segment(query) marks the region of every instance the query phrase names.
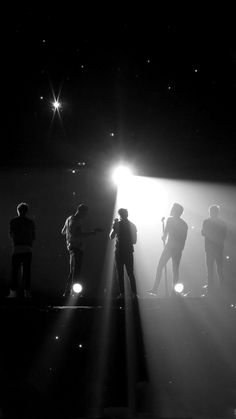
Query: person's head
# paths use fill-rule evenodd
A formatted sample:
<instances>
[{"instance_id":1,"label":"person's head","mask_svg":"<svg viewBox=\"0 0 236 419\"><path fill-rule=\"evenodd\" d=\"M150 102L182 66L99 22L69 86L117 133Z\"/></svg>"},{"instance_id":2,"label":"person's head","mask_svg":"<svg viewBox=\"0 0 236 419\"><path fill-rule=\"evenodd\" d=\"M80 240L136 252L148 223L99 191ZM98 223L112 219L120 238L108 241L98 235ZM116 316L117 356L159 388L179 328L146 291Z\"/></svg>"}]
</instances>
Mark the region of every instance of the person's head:
<instances>
[{"instance_id":1,"label":"person's head","mask_svg":"<svg viewBox=\"0 0 236 419\"><path fill-rule=\"evenodd\" d=\"M25 216L27 214L28 210L29 207L27 203L23 203L23 202L17 205L17 212L19 216Z\"/></svg>"},{"instance_id":2,"label":"person's head","mask_svg":"<svg viewBox=\"0 0 236 419\"><path fill-rule=\"evenodd\" d=\"M209 214L210 217L213 218L217 218L219 215L220 211L220 207L221 206L217 205L213 204L215 205L211 205L208 210Z\"/></svg>"},{"instance_id":3,"label":"person's head","mask_svg":"<svg viewBox=\"0 0 236 419\"><path fill-rule=\"evenodd\" d=\"M128 217L128 210L124 208L120 208L118 211L118 213L120 217L120 219L127 219Z\"/></svg>"},{"instance_id":4,"label":"person's head","mask_svg":"<svg viewBox=\"0 0 236 419\"><path fill-rule=\"evenodd\" d=\"M184 209L183 206L177 203L174 203L171 209L171 213L170 211L171 216L176 217L181 217L182 214Z\"/></svg>"},{"instance_id":5,"label":"person's head","mask_svg":"<svg viewBox=\"0 0 236 419\"><path fill-rule=\"evenodd\" d=\"M77 214L78 214L80 218L84 218L87 215L88 211L88 206L84 204L80 204L79 206L78 204L77 210Z\"/></svg>"}]
</instances>

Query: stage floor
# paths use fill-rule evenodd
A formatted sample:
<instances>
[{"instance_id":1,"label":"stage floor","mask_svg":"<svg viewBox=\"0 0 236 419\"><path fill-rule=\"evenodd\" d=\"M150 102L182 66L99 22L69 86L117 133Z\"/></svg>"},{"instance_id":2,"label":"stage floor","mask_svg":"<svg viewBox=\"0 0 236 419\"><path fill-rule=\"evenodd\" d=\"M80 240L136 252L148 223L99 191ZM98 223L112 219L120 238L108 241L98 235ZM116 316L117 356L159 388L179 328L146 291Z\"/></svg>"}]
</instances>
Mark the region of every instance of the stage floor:
<instances>
[{"instance_id":1,"label":"stage floor","mask_svg":"<svg viewBox=\"0 0 236 419\"><path fill-rule=\"evenodd\" d=\"M52 417L64 418L89 417L133 417L178 418L217 417L232 418L236 407L236 302L231 300L199 298L152 298L146 297L137 301L127 300L83 298L79 299L52 298L13 299L1 298L0 305L1 348L0 353L0 411L3 417L41 418Z\"/></svg>"}]
</instances>

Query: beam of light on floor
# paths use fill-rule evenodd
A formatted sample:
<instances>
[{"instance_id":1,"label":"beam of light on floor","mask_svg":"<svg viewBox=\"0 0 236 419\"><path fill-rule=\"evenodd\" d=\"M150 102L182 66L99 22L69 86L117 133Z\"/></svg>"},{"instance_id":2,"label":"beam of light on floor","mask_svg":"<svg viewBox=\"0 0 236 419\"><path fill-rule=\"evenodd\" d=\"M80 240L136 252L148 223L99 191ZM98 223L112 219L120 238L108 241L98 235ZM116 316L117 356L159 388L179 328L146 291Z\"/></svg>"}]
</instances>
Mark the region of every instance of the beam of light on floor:
<instances>
[{"instance_id":1,"label":"beam of light on floor","mask_svg":"<svg viewBox=\"0 0 236 419\"><path fill-rule=\"evenodd\" d=\"M68 296L65 304L61 308L60 315L56 316L56 321L47 326L47 331L45 339L40 348L38 348L38 356L35 360L31 368L32 373L29 373L30 379L33 387L35 385L34 381L34 377L40 377L44 374L49 372L51 379L47 381L48 387L45 387L45 392L50 392L56 384L56 377L65 364L66 356L66 350L73 333L73 317L74 310L70 310L77 305L78 296Z\"/></svg>"},{"instance_id":2,"label":"beam of light on floor","mask_svg":"<svg viewBox=\"0 0 236 419\"><path fill-rule=\"evenodd\" d=\"M96 319L91 336L91 347L96 348L91 355L90 360L90 371L87 382L87 392L89 395L88 399L87 414L97 416L101 415L105 389L105 381L109 373L108 368L108 359L110 355L112 341L114 333L114 329L112 324L113 320L112 309L112 302L114 295L114 282L115 278L114 265L114 242L108 238L106 253L104 260L101 285L102 289L99 294L103 296L103 309ZM115 213L115 209L114 207L113 216L110 223L110 229L111 229Z\"/></svg>"},{"instance_id":3,"label":"beam of light on floor","mask_svg":"<svg viewBox=\"0 0 236 419\"><path fill-rule=\"evenodd\" d=\"M189 182L147 178L131 176L128 180L119 185L113 218L117 217L117 210L121 207L127 208L129 213L129 219L136 224L138 231L138 241L135 247L135 273L137 280L138 291L144 296L145 290L150 288L155 276L157 263L163 248L161 240L162 230L162 218L167 218L173 202L180 202L184 207L183 217L189 225L188 236L181 263L180 276L188 297L198 297L202 303L201 295L202 288L206 282L206 275L203 238L201 236L201 228L203 219L207 218L208 207L213 203L218 203L223 207L222 216L228 215L228 223L230 228L235 229L234 207L231 188L227 194L224 187ZM191 365L190 360L186 358L189 330L181 327L183 323L183 312L187 319L192 315L191 333L198 332L201 327L201 309L197 309L195 313L191 307L191 298L183 298L176 300L168 299L144 300L141 297L139 305L150 377L150 405L153 410L154 414L165 414L174 415L177 411L181 414L190 407L194 391L190 395L186 378L188 367L197 375L199 362L200 376L204 379L204 371L200 364L202 352L199 354L194 348L195 364ZM101 336L102 344L99 351L95 382L96 394L102 395L105 377L106 362L111 346L112 335L114 331L114 319L110 305L107 303ZM125 307L126 313L126 332L129 403L132 407L135 396L132 387L136 379L135 360L131 357L135 339L132 330L134 323L134 318L128 308L129 285L126 277L125 285L126 289ZM109 242L105 265L105 271L108 301L111 296L114 257L113 244ZM166 368L166 377L162 383L163 376L160 372L163 363ZM172 272L168 265L168 280L171 287ZM230 357L230 351L224 349L224 356ZM159 347L161 341L164 347ZM198 389L199 383L195 382ZM230 254L230 248L226 252ZM186 356L178 356L182 353Z\"/></svg>"},{"instance_id":4,"label":"beam of light on floor","mask_svg":"<svg viewBox=\"0 0 236 419\"><path fill-rule=\"evenodd\" d=\"M146 361L145 344L144 346L142 327L140 315L139 300L131 298L131 291L127 280L125 283L125 323L124 325L125 329L126 351L127 397L127 404L129 409L129 413L133 418L138 412L143 414L148 412L148 400L147 396L148 390L148 383L149 379Z\"/></svg>"},{"instance_id":5,"label":"beam of light on floor","mask_svg":"<svg viewBox=\"0 0 236 419\"><path fill-rule=\"evenodd\" d=\"M137 196L133 193L123 193L123 205L130 209L130 219L137 224L138 232L138 241L135 252L135 268L139 291L150 288L155 275L155 271L162 249L160 237L162 233L160 220L162 216L168 217L169 210L173 202L180 202L184 207L183 217L189 225L188 235L180 266L180 278L183 283L187 298L175 300L171 299L154 299L148 304L141 299L140 304L141 316L151 384L150 389L152 396L151 406L154 414L174 415L178 412L182 414L187 411L191 412L191 403L198 401L200 408L205 409L206 405L195 396L194 389L203 395L204 391L201 388L201 381L206 382L209 378L207 363L207 359L202 360L204 349L198 337L211 343L212 349L225 369L226 376L229 371L235 371L232 322L227 322L229 314L229 304L228 299L220 298L221 303L217 303L218 299L210 301L201 298L203 288L207 282L206 273L204 242L201 232L203 220L208 217L208 207L214 203L220 204L222 210L221 215L228 225L228 234L225 246L225 254L229 256L224 261L225 284L228 289L227 298L232 277L236 275L236 266L232 256L235 252L236 238L236 192L235 188L223 185L205 184L191 182L164 180L160 181L165 192L160 200L165 199L164 207L160 212L157 201L153 219L149 220L149 206L152 199L147 198L147 203L141 218L136 210L143 195L141 187ZM168 264L168 280L170 287L172 275L171 268ZM188 371L195 378L188 387ZM162 279L161 292L164 297L164 279ZM188 359L188 345L193 354ZM195 338L196 333L195 347L191 347ZM163 373L163 364L165 368L165 379ZM200 346L199 352L194 348ZM155 179L151 182L155 186ZM217 276L215 282L217 287ZM147 231L148 222L150 225ZM186 327L181 328L181 324Z\"/></svg>"},{"instance_id":6,"label":"beam of light on floor","mask_svg":"<svg viewBox=\"0 0 236 419\"><path fill-rule=\"evenodd\" d=\"M129 410L129 414L134 415L141 406L142 409L146 401L144 395L148 378L146 366L145 352L143 340L142 328L140 319L139 306L138 300L131 298L131 292L130 285L126 270L124 270L124 282L125 292L123 305L125 317L123 323L124 335L120 337L125 340L125 375L123 384L126 390L127 406ZM119 181L117 189L117 196L115 208L115 217L118 217L118 208L127 208L129 214L128 218L136 224L136 219L146 221L142 214L145 209L145 202L146 196L143 196L143 202L138 201L137 197L140 189L148 194L147 190L143 187L143 179L133 176L129 172L128 176L122 177Z\"/></svg>"}]
</instances>

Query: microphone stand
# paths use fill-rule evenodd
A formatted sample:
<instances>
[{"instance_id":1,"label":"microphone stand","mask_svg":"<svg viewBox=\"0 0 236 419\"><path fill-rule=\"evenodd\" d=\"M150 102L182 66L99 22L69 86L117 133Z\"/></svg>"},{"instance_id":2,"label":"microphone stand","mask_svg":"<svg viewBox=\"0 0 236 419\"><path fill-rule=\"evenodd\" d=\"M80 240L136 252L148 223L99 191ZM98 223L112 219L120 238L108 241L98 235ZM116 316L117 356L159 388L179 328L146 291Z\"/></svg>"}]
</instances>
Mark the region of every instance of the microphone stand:
<instances>
[{"instance_id":1,"label":"microphone stand","mask_svg":"<svg viewBox=\"0 0 236 419\"><path fill-rule=\"evenodd\" d=\"M167 268L166 263L164 268L165 282L165 296L168 297L168 285L167 272ZM164 223L165 217L162 217L161 222L162 220L162 231L164 235L165 226ZM163 245L165 248L165 243L163 240Z\"/></svg>"}]
</instances>

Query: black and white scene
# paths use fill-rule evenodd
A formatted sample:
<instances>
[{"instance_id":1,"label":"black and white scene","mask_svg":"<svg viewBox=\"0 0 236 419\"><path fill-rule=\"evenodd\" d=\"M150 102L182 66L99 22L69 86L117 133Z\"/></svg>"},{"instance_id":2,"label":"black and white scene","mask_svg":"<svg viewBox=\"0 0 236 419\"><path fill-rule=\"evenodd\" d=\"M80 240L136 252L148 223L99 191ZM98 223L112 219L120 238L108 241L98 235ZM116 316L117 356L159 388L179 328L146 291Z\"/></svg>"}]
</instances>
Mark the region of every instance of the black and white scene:
<instances>
[{"instance_id":1,"label":"black and white scene","mask_svg":"<svg viewBox=\"0 0 236 419\"><path fill-rule=\"evenodd\" d=\"M235 14L229 5L174 4L90 3L81 4L19 3L2 6L2 65L3 119L0 162L1 217L0 222L0 418L37 419L236 419L236 64L236 37Z\"/></svg>"}]
</instances>

